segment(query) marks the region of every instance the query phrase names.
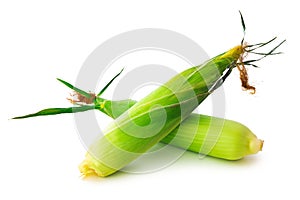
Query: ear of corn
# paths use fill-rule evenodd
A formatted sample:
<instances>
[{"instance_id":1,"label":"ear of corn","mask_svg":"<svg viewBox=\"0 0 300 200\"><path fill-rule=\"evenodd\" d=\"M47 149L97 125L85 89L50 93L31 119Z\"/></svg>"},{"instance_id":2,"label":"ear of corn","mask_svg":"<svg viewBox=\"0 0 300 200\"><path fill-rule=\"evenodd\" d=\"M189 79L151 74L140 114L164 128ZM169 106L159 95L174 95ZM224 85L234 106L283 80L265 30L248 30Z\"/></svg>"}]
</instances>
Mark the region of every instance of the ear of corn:
<instances>
[{"instance_id":1,"label":"ear of corn","mask_svg":"<svg viewBox=\"0 0 300 200\"><path fill-rule=\"evenodd\" d=\"M231 68L236 63L242 52L240 48L234 48L229 55L225 53L210 60L205 64L188 69L179 74L174 77L164 85L155 90L143 99L134 105L127 111L118 117L105 131L105 136L100 138L91 145L85 159L80 167L81 172L85 175L93 173L104 177L116 172L141 155L167 135L181 123L210 93L212 89L215 89L222 84L222 75L226 69Z\"/></svg>"},{"instance_id":2,"label":"ear of corn","mask_svg":"<svg viewBox=\"0 0 300 200\"><path fill-rule=\"evenodd\" d=\"M177 134L177 128L172 131L171 133L161 140L161 142L173 145L177 147L185 148L186 144L191 144L186 148L190 151L196 152L202 154L224 159L229 160L237 160L242 158L247 155L254 154L262 150L263 141L259 139L245 126L237 122L230 120L226 120L219 118L202 115L195 114L191 114L188 118L181 123L180 127L183 130ZM197 134L192 134L195 129L197 130Z\"/></svg>"}]
</instances>

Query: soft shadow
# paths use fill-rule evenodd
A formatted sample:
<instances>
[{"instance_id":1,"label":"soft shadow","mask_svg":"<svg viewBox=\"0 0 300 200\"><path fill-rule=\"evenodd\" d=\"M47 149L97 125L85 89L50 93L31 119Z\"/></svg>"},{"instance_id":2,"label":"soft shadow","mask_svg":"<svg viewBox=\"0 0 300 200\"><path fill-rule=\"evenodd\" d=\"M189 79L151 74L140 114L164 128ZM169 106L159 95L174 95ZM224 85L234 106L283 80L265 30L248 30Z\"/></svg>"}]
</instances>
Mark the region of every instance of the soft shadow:
<instances>
[{"instance_id":1,"label":"soft shadow","mask_svg":"<svg viewBox=\"0 0 300 200\"><path fill-rule=\"evenodd\" d=\"M107 177L99 177L95 175L90 175L86 177L79 177L83 180L81 181L96 182L98 183L99 182L105 183L112 182L117 179L119 180L120 179L129 178L127 177L131 174L125 172L119 171Z\"/></svg>"},{"instance_id":2,"label":"soft shadow","mask_svg":"<svg viewBox=\"0 0 300 200\"><path fill-rule=\"evenodd\" d=\"M115 173L107 177L100 177L94 176L82 177L83 181L100 182L112 182L117 179L118 180L134 176L145 174L154 173L158 171L162 170L174 165L180 166L182 168L189 166L199 166L199 165L207 167L213 166L239 168L249 167L255 164L260 161L260 157L258 153L258 155L251 155L246 157L239 160L233 161L207 156L200 155L196 153L188 151L183 152L182 155L175 160L167 164L163 162L168 156L171 157L174 155L174 151L178 153L178 148L173 147L168 145L168 151L164 151L163 156L159 156L152 154L144 160L143 158L138 162L134 162L129 165L122 170ZM156 167L158 163L164 163L162 166L154 170L146 170L144 171L140 169L149 169L149 166ZM132 170L125 170L130 168L137 170L135 174ZM154 166L153 163L157 163Z\"/></svg>"},{"instance_id":3,"label":"soft shadow","mask_svg":"<svg viewBox=\"0 0 300 200\"><path fill-rule=\"evenodd\" d=\"M252 165L255 165L255 163L259 162L260 158L260 156L258 155L250 155L245 157L241 159L232 161L233 160L227 160L219 158L212 157L194 153L195 152L186 151L182 157L178 160L178 163L180 163L180 165L189 165L202 163L200 164L205 165L213 165L211 164L218 165L222 165L236 167L248 167Z\"/></svg>"}]
</instances>

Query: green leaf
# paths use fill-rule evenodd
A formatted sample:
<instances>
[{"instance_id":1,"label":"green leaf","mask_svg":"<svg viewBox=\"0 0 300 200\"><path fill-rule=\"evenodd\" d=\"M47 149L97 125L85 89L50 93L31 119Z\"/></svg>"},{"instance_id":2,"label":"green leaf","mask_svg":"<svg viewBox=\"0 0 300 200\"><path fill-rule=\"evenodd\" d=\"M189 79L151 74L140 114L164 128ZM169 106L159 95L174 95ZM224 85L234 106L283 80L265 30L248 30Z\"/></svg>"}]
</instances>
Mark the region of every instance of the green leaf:
<instances>
[{"instance_id":1,"label":"green leaf","mask_svg":"<svg viewBox=\"0 0 300 200\"><path fill-rule=\"evenodd\" d=\"M241 11L239 11L241 19L241 21L244 33L246 31L246 27L245 24Z\"/></svg>"},{"instance_id":2,"label":"green leaf","mask_svg":"<svg viewBox=\"0 0 300 200\"><path fill-rule=\"evenodd\" d=\"M58 82L59 81L71 89L88 98L91 98L91 95L88 93L80 89L65 81L61 79L57 78Z\"/></svg>"},{"instance_id":3,"label":"green leaf","mask_svg":"<svg viewBox=\"0 0 300 200\"><path fill-rule=\"evenodd\" d=\"M123 72L124 68L122 70L109 81L110 82L106 84L103 89L99 92L97 96L101 96L105 91L117 77Z\"/></svg>"},{"instance_id":4,"label":"green leaf","mask_svg":"<svg viewBox=\"0 0 300 200\"><path fill-rule=\"evenodd\" d=\"M241 17L241 21L243 29L243 35L244 33L241 43L241 45L243 45L246 31L246 27L245 24L241 11L239 11L240 17Z\"/></svg>"},{"instance_id":5,"label":"green leaf","mask_svg":"<svg viewBox=\"0 0 300 200\"><path fill-rule=\"evenodd\" d=\"M89 110L95 109L95 106L91 106L87 105L89 106L72 107L66 108L50 108L42 110L36 113L26 115L12 118L13 119L20 119L33 117L47 115L53 115L67 113L72 113L83 112Z\"/></svg>"},{"instance_id":6,"label":"green leaf","mask_svg":"<svg viewBox=\"0 0 300 200\"><path fill-rule=\"evenodd\" d=\"M278 38L276 37L275 37L270 40L266 42L254 44L252 45L247 45L247 47L256 47L250 50L247 51L252 51L256 49L260 48L272 42L276 39Z\"/></svg>"}]
</instances>

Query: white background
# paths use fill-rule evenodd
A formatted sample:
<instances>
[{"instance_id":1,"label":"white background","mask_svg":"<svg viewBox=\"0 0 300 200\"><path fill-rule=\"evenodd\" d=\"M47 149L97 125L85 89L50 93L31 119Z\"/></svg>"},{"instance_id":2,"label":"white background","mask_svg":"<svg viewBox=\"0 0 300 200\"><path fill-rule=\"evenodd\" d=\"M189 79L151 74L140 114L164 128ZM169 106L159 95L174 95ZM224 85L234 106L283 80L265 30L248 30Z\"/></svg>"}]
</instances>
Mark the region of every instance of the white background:
<instances>
[{"instance_id":1,"label":"white background","mask_svg":"<svg viewBox=\"0 0 300 200\"><path fill-rule=\"evenodd\" d=\"M128 199L188 199L193 197L205 199L270 199L274 198L295 199L299 198L299 149L300 133L298 127L299 111L298 82L299 32L298 25L299 13L294 1L204 1L153 1L49 1L45 4L40 1L9 1L0 3L0 64L1 68L0 79L1 94L0 137L0 199L52 199L56 198L101 199L123 198ZM250 78L257 88L257 95L250 95L240 89L238 73L233 73L224 85L226 97L226 117L244 123L265 142L263 152L236 162L230 162L206 157L201 160L194 153L187 153L173 165L158 172L139 175L118 173L108 178L95 178L81 179L77 167L84 157L85 151L77 134L72 115L66 115L17 120L7 120L14 116L30 113L44 108L70 106L65 99L69 91L54 79L58 77L74 82L83 62L96 47L109 38L123 32L140 28L162 28L172 30L183 34L200 44L211 57L239 44L242 35L238 10L242 11L246 22L248 42L263 42L277 35L280 39L287 39L287 43L280 48L285 54L268 58L260 63L261 69L250 69ZM108 81L111 76L107 76L104 82Z\"/></svg>"}]
</instances>

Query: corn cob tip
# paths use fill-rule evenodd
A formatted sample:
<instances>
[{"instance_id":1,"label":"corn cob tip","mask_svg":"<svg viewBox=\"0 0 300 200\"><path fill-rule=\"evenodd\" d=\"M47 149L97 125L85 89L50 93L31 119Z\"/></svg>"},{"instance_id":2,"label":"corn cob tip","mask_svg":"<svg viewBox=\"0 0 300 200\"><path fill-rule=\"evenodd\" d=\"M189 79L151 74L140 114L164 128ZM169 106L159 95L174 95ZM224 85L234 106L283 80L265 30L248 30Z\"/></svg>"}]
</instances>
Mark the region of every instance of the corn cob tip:
<instances>
[{"instance_id":1,"label":"corn cob tip","mask_svg":"<svg viewBox=\"0 0 300 200\"><path fill-rule=\"evenodd\" d=\"M240 45L236 46L232 48L222 55L221 58L226 58L231 57L235 59L236 60L240 59L243 55L245 51L246 46L244 45Z\"/></svg>"},{"instance_id":2,"label":"corn cob tip","mask_svg":"<svg viewBox=\"0 0 300 200\"><path fill-rule=\"evenodd\" d=\"M86 177L92 175L96 175L95 171L89 167L89 165L87 161L88 160L84 160L79 166L79 169L82 177Z\"/></svg>"},{"instance_id":3,"label":"corn cob tip","mask_svg":"<svg viewBox=\"0 0 300 200\"><path fill-rule=\"evenodd\" d=\"M259 151L262 151L263 146L264 142L264 140L260 140L259 139L260 143Z\"/></svg>"},{"instance_id":4,"label":"corn cob tip","mask_svg":"<svg viewBox=\"0 0 300 200\"><path fill-rule=\"evenodd\" d=\"M89 160L89 156L87 153L86 157L79 166L80 174L81 172L81 177L94 176L102 176L97 173L97 171L93 168L93 164L92 162L90 158Z\"/></svg>"},{"instance_id":5,"label":"corn cob tip","mask_svg":"<svg viewBox=\"0 0 300 200\"><path fill-rule=\"evenodd\" d=\"M96 176L100 177L104 177L108 176L113 173L117 171L107 166L100 162L99 161L98 159L89 153L87 153L84 160L82 162L79 166L79 170L81 174L81 177ZM102 170L99 170L100 166Z\"/></svg>"},{"instance_id":6,"label":"corn cob tip","mask_svg":"<svg viewBox=\"0 0 300 200\"><path fill-rule=\"evenodd\" d=\"M261 152L263 147L264 141L265 140L258 139L254 139L256 140L251 140L250 145L250 149L249 149L251 153L249 154L255 154L259 152L260 150Z\"/></svg>"}]
</instances>

